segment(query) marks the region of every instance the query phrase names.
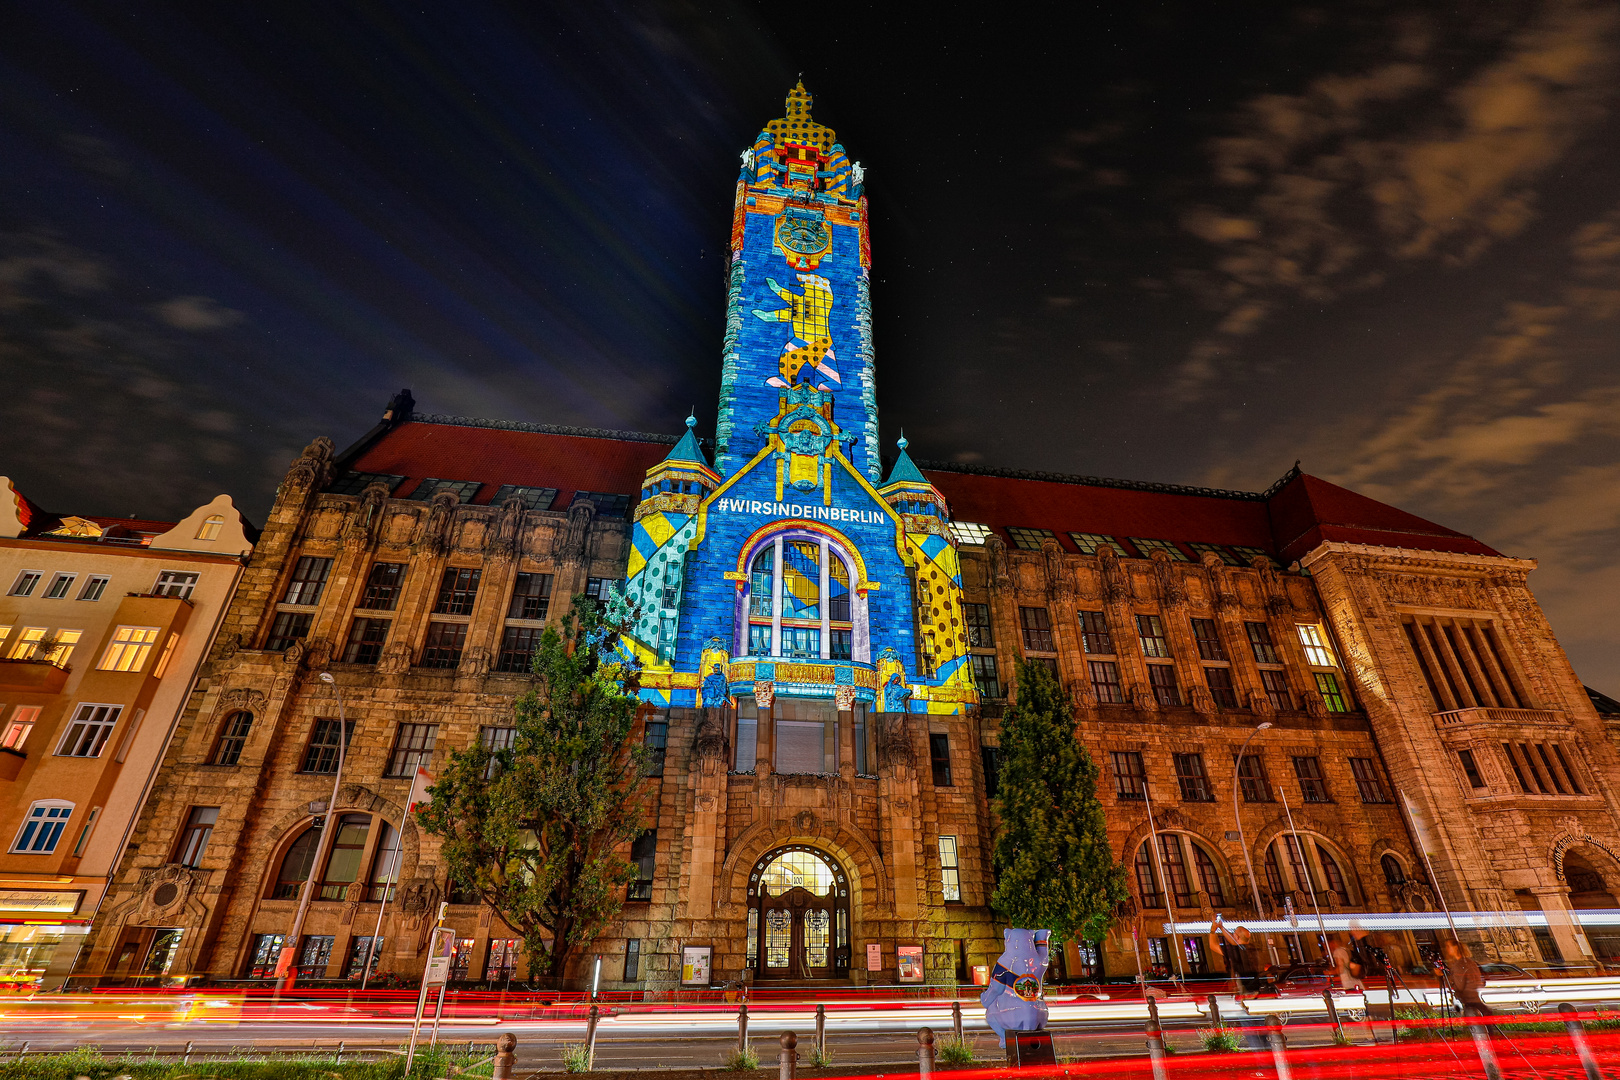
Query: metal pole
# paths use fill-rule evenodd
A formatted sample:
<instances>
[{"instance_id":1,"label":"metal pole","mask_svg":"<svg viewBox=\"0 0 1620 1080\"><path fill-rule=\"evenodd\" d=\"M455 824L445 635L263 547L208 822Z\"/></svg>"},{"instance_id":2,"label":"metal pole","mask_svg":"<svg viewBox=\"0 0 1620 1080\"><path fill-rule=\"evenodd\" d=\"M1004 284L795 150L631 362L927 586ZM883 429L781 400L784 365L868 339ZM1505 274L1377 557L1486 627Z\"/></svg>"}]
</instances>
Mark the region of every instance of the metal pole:
<instances>
[{"instance_id":1,"label":"metal pole","mask_svg":"<svg viewBox=\"0 0 1620 1080\"><path fill-rule=\"evenodd\" d=\"M430 1046L435 1046L445 1001L448 991L448 982L440 986L430 1038Z\"/></svg>"},{"instance_id":2,"label":"metal pole","mask_svg":"<svg viewBox=\"0 0 1620 1080\"><path fill-rule=\"evenodd\" d=\"M1147 999L1149 1012L1145 1028L1147 1037L1146 1044L1150 1058L1153 1080L1168 1080L1165 1049L1156 1003L1151 997Z\"/></svg>"},{"instance_id":3,"label":"metal pole","mask_svg":"<svg viewBox=\"0 0 1620 1080\"><path fill-rule=\"evenodd\" d=\"M1261 722L1245 741L1234 761L1232 794L1234 819L1237 825L1255 907L1255 916L1258 920L1264 916L1257 881L1244 834L1238 800L1240 784L1239 770L1249 744L1258 733L1272 727L1271 722ZM1277 961L1275 944L1271 934L1266 933L1266 942L1269 956L1274 966Z\"/></svg>"},{"instance_id":4,"label":"metal pole","mask_svg":"<svg viewBox=\"0 0 1620 1080\"><path fill-rule=\"evenodd\" d=\"M1574 1048L1582 1064L1587 1080L1602 1080L1601 1070L1587 1040L1583 1023L1580 1019L1574 1006L1568 1002L1559 1004L1558 1010L1564 1022Z\"/></svg>"},{"instance_id":5,"label":"metal pole","mask_svg":"<svg viewBox=\"0 0 1620 1080\"><path fill-rule=\"evenodd\" d=\"M1184 962L1181 958L1181 945L1175 927L1175 911L1171 885L1164 871L1163 859L1152 811L1148 780L1144 769L1142 787L1147 814L1154 857L1165 898L1166 912L1169 918L1172 947L1176 957L1175 969L1179 972L1179 979L1184 985L1185 981Z\"/></svg>"},{"instance_id":6,"label":"metal pole","mask_svg":"<svg viewBox=\"0 0 1620 1080\"><path fill-rule=\"evenodd\" d=\"M747 1051L748 1023L748 1007L746 1001L739 1003L738 1020L738 1040L737 1047L739 1052Z\"/></svg>"},{"instance_id":7,"label":"metal pole","mask_svg":"<svg viewBox=\"0 0 1620 1080\"><path fill-rule=\"evenodd\" d=\"M426 971L424 970L418 1004L408 1045L405 1072L409 1076L420 1028L429 986L426 979ZM448 902L440 902L435 929L442 926L448 906Z\"/></svg>"},{"instance_id":8,"label":"metal pole","mask_svg":"<svg viewBox=\"0 0 1620 1080\"><path fill-rule=\"evenodd\" d=\"M1323 997L1328 1018L1335 1031L1336 1037L1340 1040L1345 1040L1344 1030L1335 1005L1330 987L1323 987Z\"/></svg>"},{"instance_id":9,"label":"metal pole","mask_svg":"<svg viewBox=\"0 0 1620 1080\"><path fill-rule=\"evenodd\" d=\"M960 1001L955 1001L952 1006L953 1020L953 1034L956 1042L961 1043L964 1041L963 1029L963 1019L961 1005Z\"/></svg>"},{"instance_id":10,"label":"metal pole","mask_svg":"<svg viewBox=\"0 0 1620 1080\"><path fill-rule=\"evenodd\" d=\"M391 896L397 889L397 878L402 855L403 831L414 801L418 774L414 774L393 849L393 858L385 881L384 896L381 902L368 957L362 979L361 991L366 990L370 972L377 962L377 953L385 914Z\"/></svg>"},{"instance_id":11,"label":"metal pole","mask_svg":"<svg viewBox=\"0 0 1620 1080\"><path fill-rule=\"evenodd\" d=\"M923 1027L917 1032L919 1073L920 1080L927 1080L933 1075L935 1064L934 1033L929 1027ZM787 1076L781 1080L791 1080Z\"/></svg>"},{"instance_id":12,"label":"metal pole","mask_svg":"<svg viewBox=\"0 0 1620 1080\"><path fill-rule=\"evenodd\" d=\"M598 1025L600 1014L598 1005L592 1004L589 1010L586 1035L587 1071L594 1069L594 1057Z\"/></svg>"},{"instance_id":13,"label":"metal pole","mask_svg":"<svg viewBox=\"0 0 1620 1080\"><path fill-rule=\"evenodd\" d=\"M335 816L346 755L347 730L341 694L330 672L321 672L318 679L332 686L338 707L339 717L337 766L330 797L325 812L325 823L295 917L286 947L292 948L294 961L289 967L283 987L289 991L295 985L297 974L297 951L302 930L316 885L317 878L324 874L325 861L335 840L336 826Z\"/></svg>"},{"instance_id":14,"label":"metal pole","mask_svg":"<svg viewBox=\"0 0 1620 1080\"><path fill-rule=\"evenodd\" d=\"M1310 870L1307 854L1300 839L1291 814L1291 809L1280 787L1277 794L1282 802L1299 859L1308 879ZM1308 880L1306 884L1311 897L1319 928L1320 946L1323 950L1327 949L1327 933L1317 900L1314 883Z\"/></svg>"},{"instance_id":15,"label":"metal pole","mask_svg":"<svg viewBox=\"0 0 1620 1080\"><path fill-rule=\"evenodd\" d=\"M1291 1080L1291 1069L1287 1058L1286 1047L1286 1041L1280 1029L1274 1028L1267 1032L1266 1039L1272 1051L1274 1066L1278 1080Z\"/></svg>"},{"instance_id":16,"label":"metal pole","mask_svg":"<svg viewBox=\"0 0 1620 1080\"><path fill-rule=\"evenodd\" d=\"M825 1007L823 1004L818 1004L816 1012L816 1053L823 1063L825 1062L826 1046L825 1023L826 1019Z\"/></svg>"},{"instance_id":17,"label":"metal pole","mask_svg":"<svg viewBox=\"0 0 1620 1080\"><path fill-rule=\"evenodd\" d=\"M796 1051L797 1039L795 1033L788 1031L781 1033L779 1039L780 1050L779 1059L779 1080L794 1080L796 1067Z\"/></svg>"}]
</instances>

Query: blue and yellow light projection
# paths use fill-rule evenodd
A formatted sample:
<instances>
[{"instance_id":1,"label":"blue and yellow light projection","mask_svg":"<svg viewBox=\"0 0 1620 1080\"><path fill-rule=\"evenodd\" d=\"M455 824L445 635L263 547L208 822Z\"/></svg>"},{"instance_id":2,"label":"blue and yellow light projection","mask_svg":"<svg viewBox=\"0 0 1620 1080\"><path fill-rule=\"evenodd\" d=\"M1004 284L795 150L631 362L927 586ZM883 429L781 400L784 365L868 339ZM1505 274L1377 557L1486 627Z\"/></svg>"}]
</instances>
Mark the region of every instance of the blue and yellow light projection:
<instances>
[{"instance_id":1,"label":"blue and yellow light projection","mask_svg":"<svg viewBox=\"0 0 1620 1080\"><path fill-rule=\"evenodd\" d=\"M636 514L625 599L641 611L625 649L639 666L643 698L669 706L717 705L744 696L832 698L845 710L857 703L881 712L957 713L979 700L967 664L960 573L944 500L909 459L903 438L888 481L881 474L869 297L871 255L862 170L811 113L812 99L801 83L788 94L784 116L770 122L744 154L734 202L720 405L712 467L691 428L665 461L649 471Z\"/></svg>"}]
</instances>

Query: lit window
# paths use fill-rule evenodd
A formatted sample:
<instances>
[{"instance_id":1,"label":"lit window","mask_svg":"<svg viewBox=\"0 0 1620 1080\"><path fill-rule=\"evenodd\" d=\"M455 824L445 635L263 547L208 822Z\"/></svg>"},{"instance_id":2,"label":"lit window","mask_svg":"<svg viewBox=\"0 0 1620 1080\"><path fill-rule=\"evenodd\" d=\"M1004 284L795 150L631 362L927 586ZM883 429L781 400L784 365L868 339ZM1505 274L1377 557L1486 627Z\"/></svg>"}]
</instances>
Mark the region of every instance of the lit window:
<instances>
[{"instance_id":1,"label":"lit window","mask_svg":"<svg viewBox=\"0 0 1620 1080\"><path fill-rule=\"evenodd\" d=\"M448 492L456 496L458 502L465 503L470 501L481 486L481 482L443 480L439 479L423 479L406 499L416 501L429 501L442 492Z\"/></svg>"},{"instance_id":2,"label":"lit window","mask_svg":"<svg viewBox=\"0 0 1620 1080\"><path fill-rule=\"evenodd\" d=\"M106 576L100 575L94 575L88 578L77 599L83 601L97 601L101 598L110 579Z\"/></svg>"},{"instance_id":3,"label":"lit window","mask_svg":"<svg viewBox=\"0 0 1620 1080\"><path fill-rule=\"evenodd\" d=\"M176 861L179 865L191 868L199 867L218 817L219 807L193 807L190 812L186 826L181 837Z\"/></svg>"},{"instance_id":4,"label":"lit window","mask_svg":"<svg viewBox=\"0 0 1620 1080\"><path fill-rule=\"evenodd\" d=\"M500 507L515 499L520 501L526 510L539 511L549 510L559 491L554 488L525 487L507 484L499 487L495 495L491 500L490 505Z\"/></svg>"},{"instance_id":5,"label":"lit window","mask_svg":"<svg viewBox=\"0 0 1620 1080\"><path fill-rule=\"evenodd\" d=\"M1115 651L1112 643L1111 632L1105 613L1100 611L1079 611L1078 616L1082 633L1083 650L1087 653L1106 655L1113 655Z\"/></svg>"},{"instance_id":6,"label":"lit window","mask_svg":"<svg viewBox=\"0 0 1620 1080\"><path fill-rule=\"evenodd\" d=\"M1055 647L1049 613L1045 607L1020 607L1020 622L1024 649L1028 651L1041 652L1053 652Z\"/></svg>"},{"instance_id":7,"label":"lit window","mask_svg":"<svg viewBox=\"0 0 1620 1080\"><path fill-rule=\"evenodd\" d=\"M28 660L34 658L40 642L45 638L46 628L42 627L22 627L10 652L10 659Z\"/></svg>"},{"instance_id":8,"label":"lit window","mask_svg":"<svg viewBox=\"0 0 1620 1080\"><path fill-rule=\"evenodd\" d=\"M42 707L38 706L19 706L14 709L11 720L6 726L0 740L0 747L13 750L22 750L37 720Z\"/></svg>"},{"instance_id":9,"label":"lit window","mask_svg":"<svg viewBox=\"0 0 1620 1080\"><path fill-rule=\"evenodd\" d=\"M31 595L43 576L43 572L26 570L20 573L10 591L9 595L26 597Z\"/></svg>"},{"instance_id":10,"label":"lit window","mask_svg":"<svg viewBox=\"0 0 1620 1080\"><path fill-rule=\"evenodd\" d=\"M122 705L80 703L56 752L57 756L82 757L99 757L102 750L122 711Z\"/></svg>"},{"instance_id":11,"label":"lit window","mask_svg":"<svg viewBox=\"0 0 1620 1080\"><path fill-rule=\"evenodd\" d=\"M1245 627L1255 661L1262 664L1275 664L1279 662L1272 637L1268 625L1261 622L1246 622Z\"/></svg>"},{"instance_id":12,"label":"lit window","mask_svg":"<svg viewBox=\"0 0 1620 1080\"><path fill-rule=\"evenodd\" d=\"M1145 558L1153 551L1164 551L1173 559L1180 561L1190 561L1185 553L1177 546L1171 542L1163 540L1129 537L1130 541Z\"/></svg>"},{"instance_id":13,"label":"lit window","mask_svg":"<svg viewBox=\"0 0 1620 1080\"><path fill-rule=\"evenodd\" d=\"M11 848L13 853L46 854L54 852L62 832L74 809L73 803L56 800L43 800L33 804Z\"/></svg>"},{"instance_id":14,"label":"lit window","mask_svg":"<svg viewBox=\"0 0 1620 1080\"><path fill-rule=\"evenodd\" d=\"M1051 530L1013 526L1006 529L1016 547L1028 550L1040 550L1043 543L1048 539L1055 540L1055 535Z\"/></svg>"},{"instance_id":15,"label":"lit window","mask_svg":"<svg viewBox=\"0 0 1620 1080\"><path fill-rule=\"evenodd\" d=\"M162 571L159 576L152 590L152 595L185 599L190 597L199 577L199 573L193 572Z\"/></svg>"},{"instance_id":16,"label":"lit window","mask_svg":"<svg viewBox=\"0 0 1620 1080\"><path fill-rule=\"evenodd\" d=\"M970 654L970 661L974 680L982 697L989 699L1000 699L1003 695L997 664L997 659L994 655L978 654Z\"/></svg>"},{"instance_id":17,"label":"lit window","mask_svg":"<svg viewBox=\"0 0 1620 1080\"><path fill-rule=\"evenodd\" d=\"M1188 547L1198 554L1201 560L1204 554L1213 553L1224 563L1228 565L1242 565L1241 560L1230 551L1222 546L1205 543L1189 543Z\"/></svg>"},{"instance_id":18,"label":"lit window","mask_svg":"<svg viewBox=\"0 0 1620 1080\"><path fill-rule=\"evenodd\" d=\"M1335 675L1327 672L1313 672L1317 688L1329 712L1342 713L1350 711Z\"/></svg>"},{"instance_id":19,"label":"lit window","mask_svg":"<svg viewBox=\"0 0 1620 1080\"><path fill-rule=\"evenodd\" d=\"M1136 620L1139 637L1143 654L1148 657L1159 658L1169 658L1171 654L1165 630L1160 615L1137 615Z\"/></svg>"},{"instance_id":20,"label":"lit window","mask_svg":"<svg viewBox=\"0 0 1620 1080\"><path fill-rule=\"evenodd\" d=\"M1334 655L1324 639L1321 627L1316 624L1298 624L1297 631L1309 664L1318 667L1336 667Z\"/></svg>"},{"instance_id":21,"label":"lit window","mask_svg":"<svg viewBox=\"0 0 1620 1080\"><path fill-rule=\"evenodd\" d=\"M1095 555L1100 547L1106 545L1114 549L1117 554L1122 550L1122 546L1115 537L1103 534L1081 533L1070 532L1069 536L1081 553L1089 555Z\"/></svg>"},{"instance_id":22,"label":"lit window","mask_svg":"<svg viewBox=\"0 0 1620 1080\"><path fill-rule=\"evenodd\" d=\"M45 654L45 659L59 667L66 667L69 659L76 645L82 637L82 631L74 629L58 630L54 638L54 646Z\"/></svg>"},{"instance_id":23,"label":"lit window","mask_svg":"<svg viewBox=\"0 0 1620 1080\"><path fill-rule=\"evenodd\" d=\"M341 476L327 489L330 493L357 496L373 483L383 483L390 493L405 479L402 475L348 471Z\"/></svg>"},{"instance_id":24,"label":"lit window","mask_svg":"<svg viewBox=\"0 0 1620 1080\"><path fill-rule=\"evenodd\" d=\"M66 597L77 575L66 573L57 573L53 578L44 598L51 599L60 599Z\"/></svg>"},{"instance_id":25,"label":"lit window","mask_svg":"<svg viewBox=\"0 0 1620 1080\"><path fill-rule=\"evenodd\" d=\"M332 564L331 558L304 556L298 559L282 602L290 605L311 606L318 603Z\"/></svg>"},{"instance_id":26,"label":"lit window","mask_svg":"<svg viewBox=\"0 0 1620 1080\"><path fill-rule=\"evenodd\" d=\"M956 837L943 835L939 837L942 884L942 899L946 902L961 902L961 897L957 843Z\"/></svg>"},{"instance_id":27,"label":"lit window","mask_svg":"<svg viewBox=\"0 0 1620 1080\"><path fill-rule=\"evenodd\" d=\"M164 677L174 654L179 638L179 634L172 631L167 640L158 662L153 671L153 677L158 680Z\"/></svg>"},{"instance_id":28,"label":"lit window","mask_svg":"<svg viewBox=\"0 0 1620 1080\"><path fill-rule=\"evenodd\" d=\"M113 638L99 665L100 670L126 672L137 672L142 669L159 632L158 627L118 626L115 631Z\"/></svg>"},{"instance_id":29,"label":"lit window","mask_svg":"<svg viewBox=\"0 0 1620 1080\"><path fill-rule=\"evenodd\" d=\"M746 607L748 611L750 651L758 655L770 655L830 658L853 651L852 562L837 545L820 536L790 533L769 538L758 548L750 563Z\"/></svg>"},{"instance_id":30,"label":"lit window","mask_svg":"<svg viewBox=\"0 0 1620 1080\"><path fill-rule=\"evenodd\" d=\"M976 545L983 545L993 533L990 527L983 524L967 522L952 522L949 526L953 535L959 544Z\"/></svg>"},{"instance_id":31,"label":"lit window","mask_svg":"<svg viewBox=\"0 0 1620 1080\"><path fill-rule=\"evenodd\" d=\"M989 606L985 604L971 603L962 603L962 609L964 622L967 632L969 646L977 648L994 648L994 635Z\"/></svg>"},{"instance_id":32,"label":"lit window","mask_svg":"<svg viewBox=\"0 0 1620 1080\"><path fill-rule=\"evenodd\" d=\"M195 537L196 540L212 541L217 539L223 526L225 520L223 515L211 515L202 522Z\"/></svg>"}]
</instances>

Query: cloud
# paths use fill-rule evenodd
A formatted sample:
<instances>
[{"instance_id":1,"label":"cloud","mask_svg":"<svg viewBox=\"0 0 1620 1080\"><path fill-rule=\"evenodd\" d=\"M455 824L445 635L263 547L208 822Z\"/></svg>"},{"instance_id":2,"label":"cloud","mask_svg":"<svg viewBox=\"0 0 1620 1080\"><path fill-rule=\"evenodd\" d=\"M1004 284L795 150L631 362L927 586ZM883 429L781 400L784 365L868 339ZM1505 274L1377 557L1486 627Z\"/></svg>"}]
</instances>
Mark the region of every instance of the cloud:
<instances>
[{"instance_id":1,"label":"cloud","mask_svg":"<svg viewBox=\"0 0 1620 1080\"><path fill-rule=\"evenodd\" d=\"M244 317L241 312L225 307L209 297L201 296L181 296L156 306L159 318L171 327L194 332L203 332L223 329L239 323Z\"/></svg>"}]
</instances>

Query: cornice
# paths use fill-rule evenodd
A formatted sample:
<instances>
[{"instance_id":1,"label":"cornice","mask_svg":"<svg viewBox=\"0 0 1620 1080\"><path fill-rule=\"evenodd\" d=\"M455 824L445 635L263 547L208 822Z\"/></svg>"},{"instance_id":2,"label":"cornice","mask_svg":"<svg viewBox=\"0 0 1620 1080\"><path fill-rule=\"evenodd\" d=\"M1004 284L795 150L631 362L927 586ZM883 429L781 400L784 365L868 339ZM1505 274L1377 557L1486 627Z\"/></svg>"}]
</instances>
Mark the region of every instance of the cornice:
<instances>
[{"instance_id":1,"label":"cornice","mask_svg":"<svg viewBox=\"0 0 1620 1080\"><path fill-rule=\"evenodd\" d=\"M1539 565L1537 560L1502 556L1492 556L1331 541L1325 541L1300 558L1301 565L1308 569L1314 564L1332 555L1348 555L1374 559L1418 569L1428 568L1449 570L1472 569L1496 572L1510 570L1528 573Z\"/></svg>"}]
</instances>

